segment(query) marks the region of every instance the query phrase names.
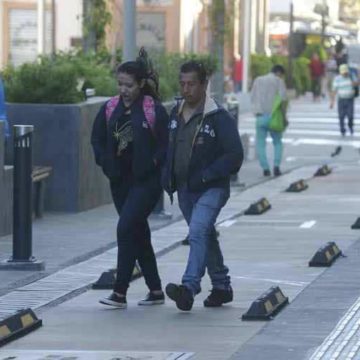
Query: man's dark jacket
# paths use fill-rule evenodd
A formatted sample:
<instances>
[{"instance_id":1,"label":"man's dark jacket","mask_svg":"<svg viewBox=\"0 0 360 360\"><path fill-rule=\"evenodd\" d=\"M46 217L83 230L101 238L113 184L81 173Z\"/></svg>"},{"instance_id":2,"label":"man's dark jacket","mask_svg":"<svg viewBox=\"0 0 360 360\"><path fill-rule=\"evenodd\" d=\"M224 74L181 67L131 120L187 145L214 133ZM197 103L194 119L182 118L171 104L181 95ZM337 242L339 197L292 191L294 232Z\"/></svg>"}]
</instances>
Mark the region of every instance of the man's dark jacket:
<instances>
[{"instance_id":1,"label":"man's dark jacket","mask_svg":"<svg viewBox=\"0 0 360 360\"><path fill-rule=\"evenodd\" d=\"M195 192L201 192L214 187L229 187L230 183L230 176L238 172L243 162L243 149L235 120L225 109L219 106L212 98L207 97L205 102L203 116L193 139L193 145L189 164L187 184L189 190ZM184 103L175 106L171 113L169 124L169 142L165 165L163 171L162 181L164 189L171 195L177 190L176 187L174 173L174 159L176 138L179 120L179 113Z\"/></svg>"},{"instance_id":2,"label":"man's dark jacket","mask_svg":"<svg viewBox=\"0 0 360 360\"><path fill-rule=\"evenodd\" d=\"M130 106L131 116L131 123L133 132L132 161L132 174L135 180L142 180L160 170L165 158L168 139L168 115L165 109L160 102L155 101L155 113L156 119L154 129L151 130L143 111L143 96L141 96ZM119 180L125 176L129 176L127 166L124 166L122 157L116 156L118 142L114 138L113 134L115 123L124 113L126 109L121 99L107 122L106 116L106 102L102 107L98 113L94 122L91 137L91 143L93 147L96 163L102 168L105 175L112 180Z\"/></svg>"}]
</instances>

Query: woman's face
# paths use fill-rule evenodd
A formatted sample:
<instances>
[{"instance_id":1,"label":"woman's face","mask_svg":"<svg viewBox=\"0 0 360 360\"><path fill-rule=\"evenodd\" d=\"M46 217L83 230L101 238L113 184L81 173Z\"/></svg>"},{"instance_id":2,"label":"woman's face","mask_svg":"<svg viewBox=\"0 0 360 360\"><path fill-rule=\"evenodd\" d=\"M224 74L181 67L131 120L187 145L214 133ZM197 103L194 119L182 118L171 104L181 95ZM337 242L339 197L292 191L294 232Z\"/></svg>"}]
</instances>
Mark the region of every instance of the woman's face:
<instances>
[{"instance_id":1,"label":"woman's face","mask_svg":"<svg viewBox=\"0 0 360 360\"><path fill-rule=\"evenodd\" d=\"M130 106L137 98L140 95L142 87L144 86L144 81L143 81L139 84L136 80L132 75L126 73L120 72L117 76L119 91L120 96L122 97L123 101L126 106Z\"/></svg>"}]
</instances>

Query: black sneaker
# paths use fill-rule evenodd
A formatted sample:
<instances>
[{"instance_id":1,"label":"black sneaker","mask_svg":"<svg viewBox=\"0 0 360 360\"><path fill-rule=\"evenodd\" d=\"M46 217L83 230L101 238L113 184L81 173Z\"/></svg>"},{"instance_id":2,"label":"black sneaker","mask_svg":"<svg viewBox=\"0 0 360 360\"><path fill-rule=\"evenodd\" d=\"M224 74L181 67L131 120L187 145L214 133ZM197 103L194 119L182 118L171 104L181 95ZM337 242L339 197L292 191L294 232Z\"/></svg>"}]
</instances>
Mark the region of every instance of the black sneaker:
<instances>
[{"instance_id":1,"label":"black sneaker","mask_svg":"<svg viewBox=\"0 0 360 360\"><path fill-rule=\"evenodd\" d=\"M335 156L339 155L342 150L342 146L338 146L334 149L336 150L331 154L331 157L335 157Z\"/></svg>"},{"instance_id":2,"label":"black sneaker","mask_svg":"<svg viewBox=\"0 0 360 360\"><path fill-rule=\"evenodd\" d=\"M117 308L121 308L123 309L127 307L127 303L126 298L125 296L120 296L113 292L109 297L101 299L98 301L102 304L112 306Z\"/></svg>"},{"instance_id":3,"label":"black sneaker","mask_svg":"<svg viewBox=\"0 0 360 360\"><path fill-rule=\"evenodd\" d=\"M266 178L267 177L271 176L271 174L270 170L266 169L264 171L263 169L263 174Z\"/></svg>"},{"instance_id":4,"label":"black sneaker","mask_svg":"<svg viewBox=\"0 0 360 360\"><path fill-rule=\"evenodd\" d=\"M216 289L212 289L210 294L204 301L204 306L207 307L218 307L222 306L222 305L230 302L233 301L233 291L231 287L227 290Z\"/></svg>"},{"instance_id":5,"label":"black sneaker","mask_svg":"<svg viewBox=\"0 0 360 360\"><path fill-rule=\"evenodd\" d=\"M144 306L153 305L157 305L164 304L165 300L165 297L163 292L160 294L154 294L153 292L149 292L146 297L138 302L138 305Z\"/></svg>"},{"instance_id":6,"label":"black sneaker","mask_svg":"<svg viewBox=\"0 0 360 360\"><path fill-rule=\"evenodd\" d=\"M275 166L274 169L274 175L275 177L283 175L282 174L282 173L279 167L277 166Z\"/></svg>"},{"instance_id":7,"label":"black sneaker","mask_svg":"<svg viewBox=\"0 0 360 360\"><path fill-rule=\"evenodd\" d=\"M183 285L179 285L171 283L169 283L166 287L166 292L167 296L172 300L175 301L176 305L180 310L185 311L190 311L193 305L194 299L194 297L190 289Z\"/></svg>"}]
</instances>

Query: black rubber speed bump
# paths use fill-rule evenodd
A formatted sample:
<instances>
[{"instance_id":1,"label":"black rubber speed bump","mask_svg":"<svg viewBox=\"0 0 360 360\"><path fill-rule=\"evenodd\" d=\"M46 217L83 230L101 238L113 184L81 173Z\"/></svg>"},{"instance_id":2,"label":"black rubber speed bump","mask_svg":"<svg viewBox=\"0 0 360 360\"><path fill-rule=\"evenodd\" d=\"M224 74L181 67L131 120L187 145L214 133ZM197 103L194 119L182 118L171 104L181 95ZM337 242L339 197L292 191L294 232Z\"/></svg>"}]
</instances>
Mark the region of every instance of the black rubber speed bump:
<instances>
[{"instance_id":1,"label":"black rubber speed bump","mask_svg":"<svg viewBox=\"0 0 360 360\"><path fill-rule=\"evenodd\" d=\"M319 248L311 260L310 259L309 266L312 267L329 267L338 257L342 255L342 252L336 244L335 242L329 242L323 246Z\"/></svg>"},{"instance_id":2,"label":"black rubber speed bump","mask_svg":"<svg viewBox=\"0 0 360 360\"><path fill-rule=\"evenodd\" d=\"M271 206L269 202L266 198L262 198L256 202L251 204L248 209L243 213L246 215L259 215L267 211L271 208Z\"/></svg>"},{"instance_id":3,"label":"black rubber speed bump","mask_svg":"<svg viewBox=\"0 0 360 360\"><path fill-rule=\"evenodd\" d=\"M325 165L321 166L315 173L314 176L325 176L331 173L332 172L331 168L327 165Z\"/></svg>"},{"instance_id":4,"label":"black rubber speed bump","mask_svg":"<svg viewBox=\"0 0 360 360\"><path fill-rule=\"evenodd\" d=\"M286 192L300 192L306 190L308 187L307 183L302 179L290 184L290 185L286 190Z\"/></svg>"},{"instance_id":5,"label":"black rubber speed bump","mask_svg":"<svg viewBox=\"0 0 360 360\"><path fill-rule=\"evenodd\" d=\"M278 286L273 286L254 301L246 313L242 315L242 320L269 320L273 318L279 311L289 303L288 297L286 297Z\"/></svg>"},{"instance_id":6,"label":"black rubber speed bump","mask_svg":"<svg viewBox=\"0 0 360 360\"><path fill-rule=\"evenodd\" d=\"M351 227L351 229L360 229L360 216Z\"/></svg>"},{"instance_id":7,"label":"black rubber speed bump","mask_svg":"<svg viewBox=\"0 0 360 360\"><path fill-rule=\"evenodd\" d=\"M116 270L118 269L111 269L102 273L97 281L92 285L92 289L96 290L113 289L115 283L116 277ZM140 268L137 262L134 268L131 280L134 280L142 276L142 273Z\"/></svg>"},{"instance_id":8,"label":"black rubber speed bump","mask_svg":"<svg viewBox=\"0 0 360 360\"><path fill-rule=\"evenodd\" d=\"M30 309L26 309L20 311L13 315L0 321L0 347L14 340L19 338L36 329L42 326L42 320L38 319L34 312Z\"/></svg>"}]
</instances>

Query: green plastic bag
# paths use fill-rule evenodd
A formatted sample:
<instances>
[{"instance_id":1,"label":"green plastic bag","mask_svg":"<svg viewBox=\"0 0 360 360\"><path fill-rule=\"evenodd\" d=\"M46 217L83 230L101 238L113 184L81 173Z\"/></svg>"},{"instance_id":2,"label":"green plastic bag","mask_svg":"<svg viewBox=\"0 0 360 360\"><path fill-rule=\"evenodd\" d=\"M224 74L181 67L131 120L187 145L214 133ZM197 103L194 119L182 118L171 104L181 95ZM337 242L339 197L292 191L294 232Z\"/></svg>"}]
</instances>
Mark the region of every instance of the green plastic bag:
<instances>
[{"instance_id":1,"label":"green plastic bag","mask_svg":"<svg viewBox=\"0 0 360 360\"><path fill-rule=\"evenodd\" d=\"M283 99L278 95L277 94L274 100L272 111L271 118L268 126L270 130L278 132L282 132L285 130L286 126L285 120L283 115L282 106Z\"/></svg>"}]
</instances>

